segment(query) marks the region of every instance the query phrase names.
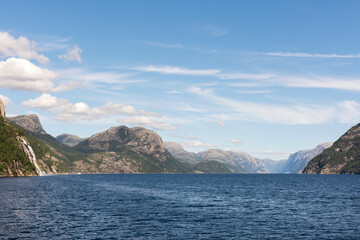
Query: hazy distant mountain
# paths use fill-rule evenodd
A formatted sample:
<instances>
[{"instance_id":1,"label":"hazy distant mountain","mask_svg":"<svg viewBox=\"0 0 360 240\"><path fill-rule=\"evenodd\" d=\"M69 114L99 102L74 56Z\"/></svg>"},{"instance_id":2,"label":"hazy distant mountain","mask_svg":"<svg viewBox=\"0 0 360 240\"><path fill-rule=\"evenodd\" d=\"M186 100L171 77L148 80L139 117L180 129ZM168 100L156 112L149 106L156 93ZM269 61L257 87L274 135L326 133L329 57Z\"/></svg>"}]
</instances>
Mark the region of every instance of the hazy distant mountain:
<instances>
[{"instance_id":1,"label":"hazy distant mountain","mask_svg":"<svg viewBox=\"0 0 360 240\"><path fill-rule=\"evenodd\" d=\"M264 164L269 173L283 173L283 171L284 167L288 160L287 159L283 160L278 160L266 159L262 159L262 161Z\"/></svg>"},{"instance_id":2,"label":"hazy distant mountain","mask_svg":"<svg viewBox=\"0 0 360 240\"><path fill-rule=\"evenodd\" d=\"M66 134L62 134L56 137L56 141L57 140L62 143L72 147L76 145L82 141L83 141L88 138L81 138L75 135L71 134L64 133Z\"/></svg>"},{"instance_id":3,"label":"hazy distant mountain","mask_svg":"<svg viewBox=\"0 0 360 240\"><path fill-rule=\"evenodd\" d=\"M324 143L317 146L313 149L303 150L297 152L290 155L284 166L282 170L283 173L301 173L306 166L313 158L321 153L326 149L330 147L331 147L332 143L328 142L329 143Z\"/></svg>"},{"instance_id":4,"label":"hazy distant mountain","mask_svg":"<svg viewBox=\"0 0 360 240\"><path fill-rule=\"evenodd\" d=\"M212 161L212 165L215 165L214 161L224 164L228 168L230 172L239 173L266 173L268 172L265 166L261 160L253 157L248 154L241 152L230 151L226 151L218 149L211 149L197 153L188 152L182 148L180 144L170 142L166 142L165 146L169 151L172 155L181 161L188 162L194 165L201 163L205 161Z\"/></svg>"},{"instance_id":5,"label":"hazy distant mountain","mask_svg":"<svg viewBox=\"0 0 360 240\"><path fill-rule=\"evenodd\" d=\"M180 161L184 162L188 162L192 164L195 164L199 162L195 153L189 152L184 149L180 144L173 142L164 142L164 144L167 150L175 157Z\"/></svg>"},{"instance_id":6,"label":"hazy distant mountain","mask_svg":"<svg viewBox=\"0 0 360 240\"><path fill-rule=\"evenodd\" d=\"M311 160L309 164L305 168L302 173L313 174L360 174L360 123L350 129L336 141L333 145Z\"/></svg>"}]
</instances>

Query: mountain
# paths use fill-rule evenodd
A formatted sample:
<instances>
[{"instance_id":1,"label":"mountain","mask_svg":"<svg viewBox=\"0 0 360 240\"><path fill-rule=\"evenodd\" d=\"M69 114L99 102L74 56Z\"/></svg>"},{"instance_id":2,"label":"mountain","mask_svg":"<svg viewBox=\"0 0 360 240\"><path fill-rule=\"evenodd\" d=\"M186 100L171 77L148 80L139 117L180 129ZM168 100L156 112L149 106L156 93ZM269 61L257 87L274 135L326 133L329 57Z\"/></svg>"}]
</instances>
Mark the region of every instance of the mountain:
<instances>
[{"instance_id":1,"label":"mountain","mask_svg":"<svg viewBox=\"0 0 360 240\"><path fill-rule=\"evenodd\" d=\"M308 164L303 171L303 173L308 174L360 174L360 124L357 125L348 130L345 134L340 137L331 147L325 150L320 154L311 160Z\"/></svg>"},{"instance_id":2,"label":"mountain","mask_svg":"<svg viewBox=\"0 0 360 240\"><path fill-rule=\"evenodd\" d=\"M42 171L46 174L68 173L71 172L73 160L78 158L81 154L78 153L72 149L68 146L58 142L55 138L48 134L46 132L43 128L41 123L37 115L32 114L30 115L24 115L13 117L9 117L6 119L21 128L25 131L25 136L28 141L34 152L36 157L36 161Z\"/></svg>"},{"instance_id":3,"label":"mountain","mask_svg":"<svg viewBox=\"0 0 360 240\"><path fill-rule=\"evenodd\" d=\"M8 117L7 119L11 122L28 131L34 133L38 134L45 135L47 134L43 128L37 115L33 114L29 115L23 115L12 117Z\"/></svg>"},{"instance_id":4,"label":"mountain","mask_svg":"<svg viewBox=\"0 0 360 240\"><path fill-rule=\"evenodd\" d=\"M283 171L284 167L288 160L287 159L281 160L263 159L262 160L262 161L269 173L284 173Z\"/></svg>"},{"instance_id":5,"label":"mountain","mask_svg":"<svg viewBox=\"0 0 360 240\"><path fill-rule=\"evenodd\" d=\"M302 150L295 153L291 154L283 167L282 172L285 173L301 173L306 166L313 158L321 153L326 149L330 147L331 147L332 143L328 142L329 143L324 143L317 146L313 149Z\"/></svg>"},{"instance_id":6,"label":"mountain","mask_svg":"<svg viewBox=\"0 0 360 240\"><path fill-rule=\"evenodd\" d=\"M25 137L25 132L11 124L5 121L2 114L0 117L0 176L26 176L37 175L35 165L31 161L32 159L26 154L25 149L28 150L28 144Z\"/></svg>"},{"instance_id":7,"label":"mountain","mask_svg":"<svg viewBox=\"0 0 360 240\"><path fill-rule=\"evenodd\" d=\"M1 99L0 100L0 176L27 176L40 175L41 171L38 166L36 160L33 150L27 140L25 132L21 129L8 122L5 117L6 117L5 108Z\"/></svg>"},{"instance_id":8,"label":"mountain","mask_svg":"<svg viewBox=\"0 0 360 240\"><path fill-rule=\"evenodd\" d=\"M158 134L153 131L144 128L138 127L129 128L125 126L113 127L103 132L98 133L81 142L72 149L87 155L75 163L74 168L75 171L94 173L156 173L180 173L191 172L192 168L187 163L182 163L175 158L167 151L161 138Z\"/></svg>"},{"instance_id":9,"label":"mountain","mask_svg":"<svg viewBox=\"0 0 360 240\"><path fill-rule=\"evenodd\" d=\"M56 137L56 140L60 142L61 143L65 144L72 147L85 140L87 139L85 138L81 138L75 135L71 134L64 133L66 134L62 134Z\"/></svg>"},{"instance_id":10,"label":"mountain","mask_svg":"<svg viewBox=\"0 0 360 240\"><path fill-rule=\"evenodd\" d=\"M193 153L189 152L182 148L180 144L175 143L171 142L166 142L165 145L169 152L175 157L181 161L191 163L195 168L195 169L200 171L197 165L204 166L204 161L211 163L206 166L213 166L213 168L206 167L207 173L209 169L218 169L215 171L220 171L238 173L266 173L268 172L265 166L262 161L253 157L248 154L241 152L230 151L226 151L218 149L212 149L204 151L197 153ZM217 162L216 167L214 162Z\"/></svg>"},{"instance_id":11,"label":"mountain","mask_svg":"<svg viewBox=\"0 0 360 240\"><path fill-rule=\"evenodd\" d=\"M180 161L185 162L187 162L191 164L195 164L199 162L199 161L195 153L192 153L185 150L180 144L173 142L164 142L165 146L165 147L171 154L172 155Z\"/></svg>"}]
</instances>

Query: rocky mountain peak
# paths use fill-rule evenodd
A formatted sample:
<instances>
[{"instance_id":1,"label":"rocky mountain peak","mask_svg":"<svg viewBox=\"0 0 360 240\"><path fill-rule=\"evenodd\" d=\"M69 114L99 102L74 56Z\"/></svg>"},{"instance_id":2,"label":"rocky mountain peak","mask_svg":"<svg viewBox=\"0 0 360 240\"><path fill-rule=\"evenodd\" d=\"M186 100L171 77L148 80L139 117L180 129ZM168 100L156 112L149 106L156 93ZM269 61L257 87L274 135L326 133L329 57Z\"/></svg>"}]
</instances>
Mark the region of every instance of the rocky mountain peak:
<instances>
[{"instance_id":1,"label":"rocky mountain peak","mask_svg":"<svg viewBox=\"0 0 360 240\"><path fill-rule=\"evenodd\" d=\"M65 133L56 137L56 140L60 142L69 146L74 146L81 142L82 141L86 139L87 138L81 138L77 136L72 134Z\"/></svg>"},{"instance_id":2,"label":"rocky mountain peak","mask_svg":"<svg viewBox=\"0 0 360 240\"><path fill-rule=\"evenodd\" d=\"M5 108L3 103L0 97L0 116L2 116L5 120L5 114L6 116L5 112Z\"/></svg>"},{"instance_id":3,"label":"rocky mountain peak","mask_svg":"<svg viewBox=\"0 0 360 240\"><path fill-rule=\"evenodd\" d=\"M166 155L167 151L160 136L153 131L141 127L137 127L129 128L125 126L120 126L116 127L113 127L105 131L96 134L92 136L88 139L78 144L76 148L82 151L91 151L100 152L111 151L116 152L120 150L127 149L131 149L131 151L148 155L161 161L166 161Z\"/></svg>"},{"instance_id":4,"label":"rocky mountain peak","mask_svg":"<svg viewBox=\"0 0 360 240\"><path fill-rule=\"evenodd\" d=\"M41 124L40 120L38 116L34 114L30 114L32 115L23 115L12 117L8 117L7 119L17 125L31 132L39 134L46 135L47 134L43 128Z\"/></svg>"}]
</instances>

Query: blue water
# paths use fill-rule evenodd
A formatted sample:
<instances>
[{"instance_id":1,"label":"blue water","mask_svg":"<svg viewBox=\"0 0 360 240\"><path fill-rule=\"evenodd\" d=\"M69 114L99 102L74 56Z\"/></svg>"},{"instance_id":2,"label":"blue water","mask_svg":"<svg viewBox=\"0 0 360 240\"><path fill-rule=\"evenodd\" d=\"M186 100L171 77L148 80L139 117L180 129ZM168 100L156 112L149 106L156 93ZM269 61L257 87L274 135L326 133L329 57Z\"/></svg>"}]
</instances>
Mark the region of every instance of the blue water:
<instances>
[{"instance_id":1,"label":"blue water","mask_svg":"<svg viewBox=\"0 0 360 240\"><path fill-rule=\"evenodd\" d=\"M340 175L190 175L148 175L72 175L37 177L11 178L0 178L0 239L125 239L206 239L211 238L234 239L360 239L360 176Z\"/></svg>"}]
</instances>

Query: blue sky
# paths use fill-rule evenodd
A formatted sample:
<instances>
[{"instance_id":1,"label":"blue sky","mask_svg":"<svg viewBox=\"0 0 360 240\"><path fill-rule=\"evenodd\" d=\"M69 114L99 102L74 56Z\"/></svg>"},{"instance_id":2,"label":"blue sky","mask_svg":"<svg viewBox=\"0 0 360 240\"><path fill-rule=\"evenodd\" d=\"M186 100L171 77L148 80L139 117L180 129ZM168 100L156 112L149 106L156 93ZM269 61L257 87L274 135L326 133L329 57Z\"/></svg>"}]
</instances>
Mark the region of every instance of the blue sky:
<instances>
[{"instance_id":1,"label":"blue sky","mask_svg":"<svg viewBox=\"0 0 360 240\"><path fill-rule=\"evenodd\" d=\"M337 140L346 130L360 121L360 60L359 1L9 1L1 3L0 28L0 93L6 105L8 115L38 113L47 132L55 136L64 133L72 133L84 138L115 125L141 126L155 130L165 140L181 143L187 150L196 151L212 148L230 149L247 152L257 157L277 159L285 159L291 152L314 147L320 143Z\"/></svg>"}]
</instances>

